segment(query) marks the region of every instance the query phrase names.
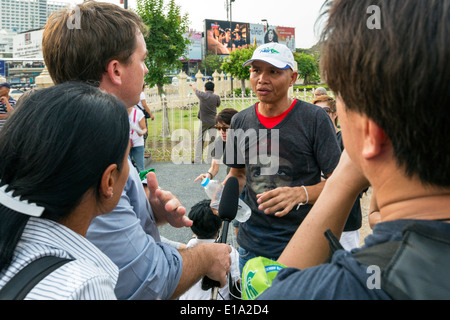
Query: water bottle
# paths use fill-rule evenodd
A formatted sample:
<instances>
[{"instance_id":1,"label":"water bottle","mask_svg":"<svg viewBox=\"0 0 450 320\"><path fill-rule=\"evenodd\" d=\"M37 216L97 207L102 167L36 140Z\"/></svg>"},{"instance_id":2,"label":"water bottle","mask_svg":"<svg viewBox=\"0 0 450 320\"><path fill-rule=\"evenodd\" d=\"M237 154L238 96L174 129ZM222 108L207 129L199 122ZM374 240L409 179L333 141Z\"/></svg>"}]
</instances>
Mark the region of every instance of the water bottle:
<instances>
[{"instance_id":1,"label":"water bottle","mask_svg":"<svg viewBox=\"0 0 450 320\"><path fill-rule=\"evenodd\" d=\"M206 194L211 200L211 207L217 210L219 209L219 205L221 196L223 191L224 185L216 180L211 180L207 177L202 180L201 184L205 189ZM241 199L239 199L238 206L238 210L235 219L242 223L248 220L251 214L251 210L245 202Z\"/></svg>"}]
</instances>

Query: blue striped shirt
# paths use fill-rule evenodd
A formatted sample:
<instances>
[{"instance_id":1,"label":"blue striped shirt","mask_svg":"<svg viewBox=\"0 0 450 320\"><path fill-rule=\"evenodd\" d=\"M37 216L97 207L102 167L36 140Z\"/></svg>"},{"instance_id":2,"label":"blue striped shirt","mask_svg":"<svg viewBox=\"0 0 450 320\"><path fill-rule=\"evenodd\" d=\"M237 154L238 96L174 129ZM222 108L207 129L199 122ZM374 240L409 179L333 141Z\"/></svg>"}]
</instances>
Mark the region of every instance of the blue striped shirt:
<instances>
[{"instance_id":1,"label":"blue striped shirt","mask_svg":"<svg viewBox=\"0 0 450 320\"><path fill-rule=\"evenodd\" d=\"M75 260L64 265L53 272L36 285L24 299L29 300L89 300L104 299L111 300L116 299L114 291L118 276L118 268L114 263L87 239L64 226L49 220L31 217L24 230L21 238L15 250L12 262L9 267L0 272L0 289L4 286L14 275L32 261L43 256L50 255L65 258L70 258Z\"/></svg>"},{"instance_id":2,"label":"blue striped shirt","mask_svg":"<svg viewBox=\"0 0 450 320\"><path fill-rule=\"evenodd\" d=\"M0 103L0 114L4 115L5 114L8 112L6 105L1 102ZM16 101L16 100L11 97L9 97L9 103L14 109ZM0 130L1 130L3 126L7 119L7 118L3 119L0 119Z\"/></svg>"}]
</instances>

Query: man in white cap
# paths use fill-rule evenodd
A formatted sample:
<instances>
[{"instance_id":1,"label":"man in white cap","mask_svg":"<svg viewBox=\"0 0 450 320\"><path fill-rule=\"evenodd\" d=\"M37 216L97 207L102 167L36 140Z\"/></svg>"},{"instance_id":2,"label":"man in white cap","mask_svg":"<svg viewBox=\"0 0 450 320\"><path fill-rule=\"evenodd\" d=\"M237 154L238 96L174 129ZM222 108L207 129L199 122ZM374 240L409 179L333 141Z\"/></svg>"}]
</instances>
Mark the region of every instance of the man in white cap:
<instances>
[{"instance_id":1,"label":"man in white cap","mask_svg":"<svg viewBox=\"0 0 450 320\"><path fill-rule=\"evenodd\" d=\"M1 131L2 127L6 120L14 110L14 105L15 107L16 100L9 96L10 88L10 84L7 82L5 82L0 84L0 129Z\"/></svg>"},{"instance_id":2,"label":"man in white cap","mask_svg":"<svg viewBox=\"0 0 450 320\"><path fill-rule=\"evenodd\" d=\"M251 66L250 81L259 102L235 115L232 120L224 158L224 163L231 167L229 175L239 178L241 188L246 185L244 201L252 208L251 218L240 226L237 239L239 246L241 271L246 261L256 256L262 256L275 260L277 259L317 199L325 183L321 179L322 173L329 177L340 160L340 151L331 120L323 109L314 105L289 97L288 90L296 81L298 74L295 70L293 53L285 45L277 43L268 43L257 48L254 52L252 59L246 62L243 66Z\"/></svg>"}]
</instances>

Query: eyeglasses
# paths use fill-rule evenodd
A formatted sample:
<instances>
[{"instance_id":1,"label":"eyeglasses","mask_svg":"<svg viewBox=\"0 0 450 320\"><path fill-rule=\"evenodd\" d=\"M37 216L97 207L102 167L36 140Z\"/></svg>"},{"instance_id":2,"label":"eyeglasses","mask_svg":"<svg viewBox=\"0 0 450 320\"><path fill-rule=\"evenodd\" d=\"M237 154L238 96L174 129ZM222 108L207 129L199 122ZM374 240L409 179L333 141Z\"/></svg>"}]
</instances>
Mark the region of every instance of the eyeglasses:
<instances>
[{"instance_id":1,"label":"eyeglasses","mask_svg":"<svg viewBox=\"0 0 450 320\"><path fill-rule=\"evenodd\" d=\"M226 132L229 128L230 127L226 127L222 126L223 127L219 126L216 126L216 129L220 131L225 131Z\"/></svg>"}]
</instances>

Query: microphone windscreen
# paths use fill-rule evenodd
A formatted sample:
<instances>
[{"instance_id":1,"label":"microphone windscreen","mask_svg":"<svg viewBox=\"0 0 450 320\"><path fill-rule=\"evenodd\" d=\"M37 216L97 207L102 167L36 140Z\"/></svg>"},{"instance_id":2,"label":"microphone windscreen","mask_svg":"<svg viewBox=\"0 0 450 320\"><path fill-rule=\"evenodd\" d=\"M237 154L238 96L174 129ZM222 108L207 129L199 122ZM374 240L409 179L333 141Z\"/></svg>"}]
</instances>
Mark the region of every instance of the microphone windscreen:
<instances>
[{"instance_id":1,"label":"microphone windscreen","mask_svg":"<svg viewBox=\"0 0 450 320\"><path fill-rule=\"evenodd\" d=\"M223 220L232 221L236 216L238 208L239 196L239 183L236 177L229 177L226 182L224 187L219 205L219 217Z\"/></svg>"}]
</instances>

